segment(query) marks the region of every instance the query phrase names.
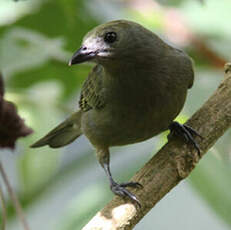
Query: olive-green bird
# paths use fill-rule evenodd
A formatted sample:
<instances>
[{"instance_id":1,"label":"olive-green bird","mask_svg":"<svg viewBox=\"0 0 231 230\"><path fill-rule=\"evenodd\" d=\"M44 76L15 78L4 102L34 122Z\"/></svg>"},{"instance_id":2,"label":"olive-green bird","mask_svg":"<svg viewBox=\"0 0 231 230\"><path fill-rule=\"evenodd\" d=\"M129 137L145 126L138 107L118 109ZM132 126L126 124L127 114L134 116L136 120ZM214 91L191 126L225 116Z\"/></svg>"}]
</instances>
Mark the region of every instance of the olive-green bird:
<instances>
[{"instance_id":1,"label":"olive-green bird","mask_svg":"<svg viewBox=\"0 0 231 230\"><path fill-rule=\"evenodd\" d=\"M74 54L69 63L69 65L77 64L89 61L96 63L83 85L79 105L80 109L63 122L41 139L31 146L34 147L40 147L46 145L55 148L64 146L72 142L78 137L83 134L87 137L96 150L98 160L109 178L111 190L116 194L122 196L127 196L134 201L139 202L135 195L130 192L126 187L133 187L140 186L140 184L133 182L119 184L114 181L111 174L109 164L109 147L130 144L146 140L168 129L173 133L183 136L186 141L192 143L199 153L199 149L192 135L198 135L194 130L187 126L173 121L181 110L185 102L187 90L192 87L194 78L194 73L191 60L182 50L172 47L161 39L155 34L136 23L124 20L117 20L98 26L91 31L84 37L81 48Z\"/></svg>"}]
</instances>

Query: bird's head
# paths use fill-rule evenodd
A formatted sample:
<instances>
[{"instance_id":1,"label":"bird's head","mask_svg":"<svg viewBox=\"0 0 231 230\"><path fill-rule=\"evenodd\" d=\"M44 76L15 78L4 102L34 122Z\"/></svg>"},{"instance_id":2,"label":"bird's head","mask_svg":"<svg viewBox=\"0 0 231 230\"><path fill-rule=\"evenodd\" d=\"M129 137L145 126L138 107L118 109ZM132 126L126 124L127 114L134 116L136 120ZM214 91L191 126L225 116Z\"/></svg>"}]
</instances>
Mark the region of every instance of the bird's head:
<instances>
[{"instance_id":1,"label":"bird's head","mask_svg":"<svg viewBox=\"0 0 231 230\"><path fill-rule=\"evenodd\" d=\"M82 45L74 54L70 60L69 65L81 63L88 61L104 64L121 60L126 61L131 60L135 58L135 56L139 58L142 52L143 54L155 44L155 35L151 32L140 25L136 23L130 21L122 20L117 20L100 25L95 28L86 34L83 40Z\"/></svg>"}]
</instances>

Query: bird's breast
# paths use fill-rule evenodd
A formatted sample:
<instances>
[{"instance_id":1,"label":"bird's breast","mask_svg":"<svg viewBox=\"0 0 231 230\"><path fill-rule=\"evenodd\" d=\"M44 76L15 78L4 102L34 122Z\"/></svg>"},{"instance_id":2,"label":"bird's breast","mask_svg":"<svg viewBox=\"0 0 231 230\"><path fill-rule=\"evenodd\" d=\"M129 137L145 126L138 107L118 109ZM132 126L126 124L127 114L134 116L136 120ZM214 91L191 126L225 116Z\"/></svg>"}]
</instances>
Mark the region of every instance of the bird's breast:
<instances>
[{"instance_id":1,"label":"bird's breast","mask_svg":"<svg viewBox=\"0 0 231 230\"><path fill-rule=\"evenodd\" d=\"M152 137L167 129L172 120L176 117L182 108L185 100L187 89L181 86L181 87L174 89L174 84L170 84L172 89L168 90L165 85L155 81L155 78L149 79L144 77L142 82L141 80L135 81L132 79L125 79L119 82L110 83L108 88L106 84L104 85L106 102L103 109L93 109L84 113L82 120L82 129L84 134L85 134L94 146L109 146L124 145L142 141Z\"/></svg>"},{"instance_id":2,"label":"bird's breast","mask_svg":"<svg viewBox=\"0 0 231 230\"><path fill-rule=\"evenodd\" d=\"M126 100L122 101L126 103L107 104L102 110L90 110L83 114L82 126L83 132L86 135L93 145L98 146L109 146L124 145L139 142L145 140L154 136L167 129L169 124L175 117L178 113L177 109L172 110L166 107L165 101L159 101L154 98L152 103L148 100L145 102L141 100L137 100L134 104L133 102L129 103L128 104Z\"/></svg>"}]
</instances>

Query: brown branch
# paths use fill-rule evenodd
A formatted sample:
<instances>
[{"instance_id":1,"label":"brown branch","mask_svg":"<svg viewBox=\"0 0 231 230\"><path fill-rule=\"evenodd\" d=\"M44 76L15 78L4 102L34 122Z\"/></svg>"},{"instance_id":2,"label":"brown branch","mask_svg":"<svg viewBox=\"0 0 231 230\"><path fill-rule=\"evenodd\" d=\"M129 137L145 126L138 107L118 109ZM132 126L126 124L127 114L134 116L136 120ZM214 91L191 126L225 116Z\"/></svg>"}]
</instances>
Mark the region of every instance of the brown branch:
<instances>
[{"instance_id":1,"label":"brown branch","mask_svg":"<svg viewBox=\"0 0 231 230\"><path fill-rule=\"evenodd\" d=\"M2 208L1 213L2 214L1 221L2 221L1 226L1 230L5 230L6 229L7 215L6 205L5 202L4 195L1 185L0 186L0 198L1 210Z\"/></svg>"},{"instance_id":2,"label":"brown branch","mask_svg":"<svg viewBox=\"0 0 231 230\"><path fill-rule=\"evenodd\" d=\"M30 230L29 226L25 218L25 216L23 210L19 201L10 184L4 169L0 161L0 174L2 177L7 189L9 195L12 201L15 208L17 214L22 224L24 230Z\"/></svg>"},{"instance_id":3,"label":"brown branch","mask_svg":"<svg viewBox=\"0 0 231 230\"><path fill-rule=\"evenodd\" d=\"M204 40L197 35L192 35L191 38L192 45L197 49L199 54L201 54L205 57L206 57L209 62L210 62L213 67L221 68L225 65L226 61L225 58L218 54L207 44L206 40Z\"/></svg>"},{"instance_id":4,"label":"brown branch","mask_svg":"<svg viewBox=\"0 0 231 230\"><path fill-rule=\"evenodd\" d=\"M92 218L92 220L81 230L129 230L133 228L155 204L182 180L188 176L195 166L199 159L196 151L192 147L182 143L180 140L175 139L170 141L141 169L135 175L132 180L140 183L143 185L143 189L133 189L133 191L141 202L141 208L137 207L133 204L130 203L117 196ZM187 124L194 128L196 130L204 137L203 140L197 138L197 141L200 146L202 156L209 150L231 125L231 64L225 64L225 78L216 91L202 107L188 120Z\"/></svg>"}]
</instances>

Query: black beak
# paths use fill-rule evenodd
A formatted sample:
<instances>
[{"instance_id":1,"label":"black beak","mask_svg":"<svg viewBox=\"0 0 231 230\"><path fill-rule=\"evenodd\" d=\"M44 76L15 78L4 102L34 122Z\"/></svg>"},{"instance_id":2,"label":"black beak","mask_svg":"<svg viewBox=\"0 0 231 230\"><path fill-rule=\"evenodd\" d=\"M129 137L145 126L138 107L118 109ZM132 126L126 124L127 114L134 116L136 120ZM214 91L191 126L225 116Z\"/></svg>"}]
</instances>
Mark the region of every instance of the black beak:
<instances>
[{"instance_id":1,"label":"black beak","mask_svg":"<svg viewBox=\"0 0 231 230\"><path fill-rule=\"evenodd\" d=\"M82 47L76 51L72 57L69 62L69 66L74 65L72 64L77 64L82 63L88 61L92 59L96 56L96 52L91 51L89 52L87 48L83 46L84 47Z\"/></svg>"}]
</instances>

